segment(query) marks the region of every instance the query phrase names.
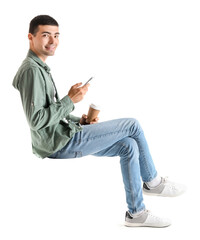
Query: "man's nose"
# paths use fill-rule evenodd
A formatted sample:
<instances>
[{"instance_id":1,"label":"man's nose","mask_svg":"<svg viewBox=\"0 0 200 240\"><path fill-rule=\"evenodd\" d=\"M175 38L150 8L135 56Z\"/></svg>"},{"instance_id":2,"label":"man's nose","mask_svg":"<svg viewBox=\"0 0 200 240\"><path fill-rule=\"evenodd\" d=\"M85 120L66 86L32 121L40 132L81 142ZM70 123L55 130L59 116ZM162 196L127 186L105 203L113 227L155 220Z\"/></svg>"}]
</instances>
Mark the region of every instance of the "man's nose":
<instances>
[{"instance_id":1,"label":"man's nose","mask_svg":"<svg viewBox=\"0 0 200 240\"><path fill-rule=\"evenodd\" d=\"M50 36L49 39L49 43L52 44L53 44L55 40L53 36Z\"/></svg>"}]
</instances>

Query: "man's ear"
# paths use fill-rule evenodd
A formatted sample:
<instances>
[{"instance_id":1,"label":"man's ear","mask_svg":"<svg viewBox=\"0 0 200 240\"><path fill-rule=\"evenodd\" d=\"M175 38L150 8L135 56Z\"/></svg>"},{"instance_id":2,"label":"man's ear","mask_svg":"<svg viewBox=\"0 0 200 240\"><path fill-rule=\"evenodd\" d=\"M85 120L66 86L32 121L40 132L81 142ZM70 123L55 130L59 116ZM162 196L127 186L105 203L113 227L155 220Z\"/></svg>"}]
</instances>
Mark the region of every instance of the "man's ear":
<instances>
[{"instance_id":1,"label":"man's ear","mask_svg":"<svg viewBox=\"0 0 200 240\"><path fill-rule=\"evenodd\" d=\"M31 40L32 40L33 36L31 33L28 33L28 39Z\"/></svg>"}]
</instances>

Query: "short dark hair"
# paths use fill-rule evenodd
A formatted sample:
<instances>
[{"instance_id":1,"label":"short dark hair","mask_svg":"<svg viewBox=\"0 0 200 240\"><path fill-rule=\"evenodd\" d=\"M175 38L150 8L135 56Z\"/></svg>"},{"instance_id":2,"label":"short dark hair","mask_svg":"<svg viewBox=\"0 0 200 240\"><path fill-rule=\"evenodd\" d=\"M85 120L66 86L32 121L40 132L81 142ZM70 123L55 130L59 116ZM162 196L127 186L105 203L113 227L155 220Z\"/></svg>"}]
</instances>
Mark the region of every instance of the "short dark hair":
<instances>
[{"instance_id":1,"label":"short dark hair","mask_svg":"<svg viewBox=\"0 0 200 240\"><path fill-rule=\"evenodd\" d=\"M31 20L29 28L29 33L33 34L34 35L36 34L38 30L38 26L41 25L46 25L59 26L57 21L55 19L48 15L39 15L37 16Z\"/></svg>"}]
</instances>

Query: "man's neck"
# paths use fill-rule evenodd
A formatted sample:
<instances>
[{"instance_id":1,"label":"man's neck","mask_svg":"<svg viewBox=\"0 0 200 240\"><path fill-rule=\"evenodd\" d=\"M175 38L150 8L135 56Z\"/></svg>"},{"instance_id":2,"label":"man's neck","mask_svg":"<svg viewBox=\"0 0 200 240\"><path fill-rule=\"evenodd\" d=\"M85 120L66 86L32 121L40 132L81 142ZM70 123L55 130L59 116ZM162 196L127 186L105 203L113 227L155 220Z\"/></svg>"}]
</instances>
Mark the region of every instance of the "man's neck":
<instances>
[{"instance_id":1,"label":"man's neck","mask_svg":"<svg viewBox=\"0 0 200 240\"><path fill-rule=\"evenodd\" d=\"M36 54L38 58L40 58L45 64L45 62L47 58L47 56L39 54L38 52L37 54L37 51L31 47L30 46L30 50Z\"/></svg>"}]
</instances>

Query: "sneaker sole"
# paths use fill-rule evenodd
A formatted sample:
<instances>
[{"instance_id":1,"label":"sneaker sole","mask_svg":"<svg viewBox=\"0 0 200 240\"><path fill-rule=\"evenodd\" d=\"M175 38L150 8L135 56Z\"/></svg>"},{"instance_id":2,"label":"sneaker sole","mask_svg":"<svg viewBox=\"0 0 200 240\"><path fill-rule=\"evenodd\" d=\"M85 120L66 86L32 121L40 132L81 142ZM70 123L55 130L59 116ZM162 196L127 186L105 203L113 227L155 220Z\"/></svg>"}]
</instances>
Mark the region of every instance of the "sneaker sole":
<instances>
[{"instance_id":1,"label":"sneaker sole","mask_svg":"<svg viewBox=\"0 0 200 240\"><path fill-rule=\"evenodd\" d=\"M185 191L182 192L176 195L171 196L169 195L165 195L154 193L150 193L143 190L143 194L151 196L155 196L168 197L176 197L181 195L185 193Z\"/></svg>"},{"instance_id":2,"label":"sneaker sole","mask_svg":"<svg viewBox=\"0 0 200 240\"><path fill-rule=\"evenodd\" d=\"M162 226L163 225L159 226L157 225L153 225L142 223L132 223L124 221L126 222L123 224L127 227L145 227L160 228L164 228L170 226L171 224L166 225Z\"/></svg>"}]
</instances>

